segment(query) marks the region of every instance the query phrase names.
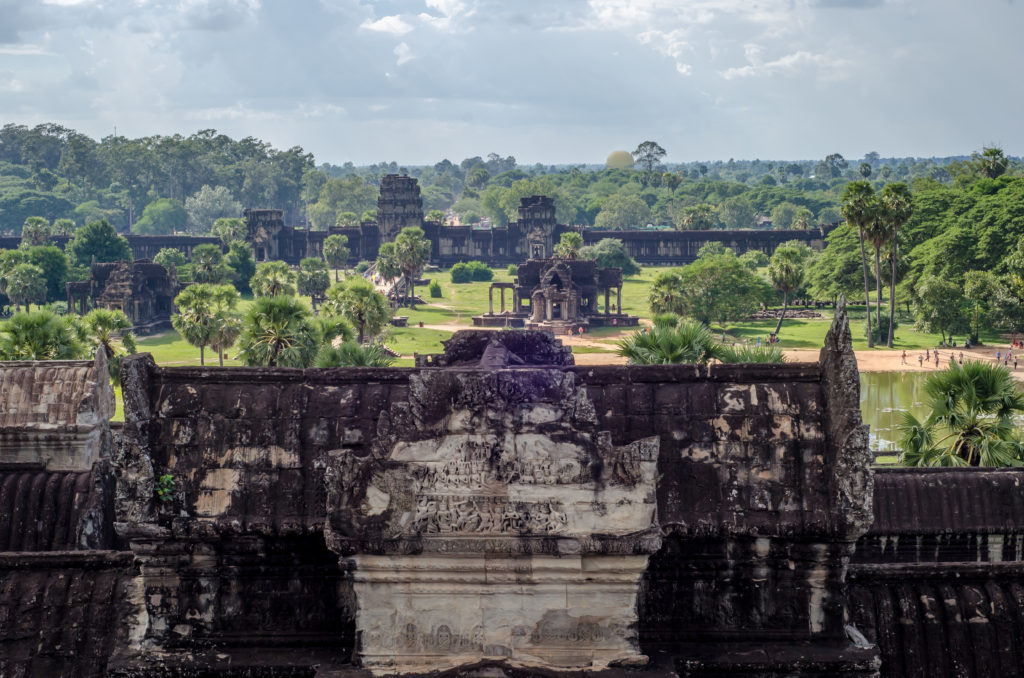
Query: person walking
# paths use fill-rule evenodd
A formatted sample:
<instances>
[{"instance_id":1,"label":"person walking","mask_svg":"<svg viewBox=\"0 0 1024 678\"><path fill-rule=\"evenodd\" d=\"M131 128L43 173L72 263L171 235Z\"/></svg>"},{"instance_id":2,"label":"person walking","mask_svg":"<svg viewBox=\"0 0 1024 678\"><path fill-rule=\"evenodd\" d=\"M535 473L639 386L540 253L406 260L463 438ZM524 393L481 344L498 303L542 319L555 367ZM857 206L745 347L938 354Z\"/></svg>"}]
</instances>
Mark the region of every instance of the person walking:
<instances>
[{"instance_id":1,"label":"person walking","mask_svg":"<svg viewBox=\"0 0 1024 678\"><path fill-rule=\"evenodd\" d=\"M959 354L959 364L962 365L963 365L963 354L962 350Z\"/></svg>"},{"instance_id":2,"label":"person walking","mask_svg":"<svg viewBox=\"0 0 1024 678\"><path fill-rule=\"evenodd\" d=\"M924 355L923 357L923 355L919 353L918 360L919 358L919 367L923 368Z\"/></svg>"},{"instance_id":3,"label":"person walking","mask_svg":"<svg viewBox=\"0 0 1024 678\"><path fill-rule=\"evenodd\" d=\"M934 357L935 367L938 368L940 363L939 353L940 352L936 351L934 353Z\"/></svg>"},{"instance_id":4,"label":"person walking","mask_svg":"<svg viewBox=\"0 0 1024 678\"><path fill-rule=\"evenodd\" d=\"M905 349L902 353L901 360L901 364L906 365L907 363L906 359L907 355L906 350Z\"/></svg>"}]
</instances>

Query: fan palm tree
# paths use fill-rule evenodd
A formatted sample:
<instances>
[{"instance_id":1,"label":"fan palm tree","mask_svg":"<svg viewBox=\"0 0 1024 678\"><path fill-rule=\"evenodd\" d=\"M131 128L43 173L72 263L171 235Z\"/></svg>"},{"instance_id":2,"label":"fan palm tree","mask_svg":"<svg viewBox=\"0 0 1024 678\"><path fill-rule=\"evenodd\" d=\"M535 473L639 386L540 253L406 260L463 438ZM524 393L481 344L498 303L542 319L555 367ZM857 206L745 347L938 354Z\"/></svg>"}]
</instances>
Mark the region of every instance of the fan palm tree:
<instances>
[{"instance_id":1,"label":"fan palm tree","mask_svg":"<svg viewBox=\"0 0 1024 678\"><path fill-rule=\"evenodd\" d=\"M668 364L687 363L706 364L712 359L720 356L720 345L715 341L709 328L701 322L690 319L684 319L674 326L667 324L656 325L645 332L637 332L619 341L617 354L627 358L631 364Z\"/></svg>"},{"instance_id":2,"label":"fan palm tree","mask_svg":"<svg viewBox=\"0 0 1024 678\"><path fill-rule=\"evenodd\" d=\"M680 292L682 288L682 283L676 270L658 273L653 280L648 297L651 311L655 313L676 313L680 310L682 303Z\"/></svg>"},{"instance_id":3,"label":"fan palm tree","mask_svg":"<svg viewBox=\"0 0 1024 678\"><path fill-rule=\"evenodd\" d=\"M339 269L343 268L350 255L350 250L347 246L348 242L347 236L339 234L334 234L329 236L324 240L323 249L323 254L328 264L334 269L335 275L335 282L339 282Z\"/></svg>"},{"instance_id":4,"label":"fan palm tree","mask_svg":"<svg viewBox=\"0 0 1024 678\"><path fill-rule=\"evenodd\" d=\"M891 248L890 302L889 307L889 324L887 342L887 347L892 348L894 340L895 290L897 274L898 250L898 242L899 230L912 216L914 210L912 196L908 187L905 183L900 182L887 185L882 190L881 199L884 210L885 218L889 224Z\"/></svg>"},{"instance_id":5,"label":"fan palm tree","mask_svg":"<svg viewBox=\"0 0 1024 678\"><path fill-rule=\"evenodd\" d=\"M114 334L119 333L128 337L128 342L134 349L134 341L130 336L131 322L123 311L101 308L92 310L81 318L81 322L91 340L97 345L103 347L108 359L112 359L115 355Z\"/></svg>"},{"instance_id":6,"label":"fan palm tree","mask_svg":"<svg viewBox=\"0 0 1024 678\"><path fill-rule=\"evenodd\" d=\"M864 242L865 238L865 227L873 221L875 210L874 191L869 181L859 180L848 183L842 197L841 213L848 223L857 227L859 236L861 253L868 327L868 347L874 347L874 336L871 330L871 315L867 260Z\"/></svg>"},{"instance_id":7,"label":"fan palm tree","mask_svg":"<svg viewBox=\"0 0 1024 678\"><path fill-rule=\"evenodd\" d=\"M583 238L579 233L573 232L562 233L559 243L554 246L554 253L556 257L568 259L573 259L577 258L584 243Z\"/></svg>"},{"instance_id":8,"label":"fan palm tree","mask_svg":"<svg viewBox=\"0 0 1024 678\"><path fill-rule=\"evenodd\" d=\"M870 208L870 217L865 225L864 232L865 237L872 246L874 255L874 268L876 289L875 326L881 329L882 288L881 265L882 252L891 241L892 235L891 223L887 217L886 210L877 195L872 197Z\"/></svg>"},{"instance_id":9,"label":"fan palm tree","mask_svg":"<svg viewBox=\"0 0 1024 678\"><path fill-rule=\"evenodd\" d=\"M174 303L178 311L170 317L172 326L188 343L200 349L200 364L205 366L205 347L211 344L215 328L214 321L215 306L215 286L201 283L189 286L175 297Z\"/></svg>"},{"instance_id":10,"label":"fan palm tree","mask_svg":"<svg viewBox=\"0 0 1024 678\"><path fill-rule=\"evenodd\" d=\"M310 367L320 348L322 337L309 309L299 300L290 296L268 296L258 298L248 312L243 323L243 328L238 340L241 360L247 365L253 366Z\"/></svg>"},{"instance_id":11,"label":"fan palm tree","mask_svg":"<svg viewBox=\"0 0 1024 678\"><path fill-rule=\"evenodd\" d=\"M932 410L923 422L908 412L902 413L899 427L902 463L911 466L1024 466L1024 445L1012 417L1024 412L1024 394L1007 367L970 360L962 365L952 361L947 369L929 376L924 385L927 406Z\"/></svg>"},{"instance_id":12,"label":"fan palm tree","mask_svg":"<svg viewBox=\"0 0 1024 678\"><path fill-rule=\"evenodd\" d=\"M218 284L230 279L233 271L223 262L223 255L218 245L204 244L195 247L192 252L192 272L193 280L198 283L207 283Z\"/></svg>"},{"instance_id":13,"label":"fan palm tree","mask_svg":"<svg viewBox=\"0 0 1024 678\"><path fill-rule=\"evenodd\" d=\"M786 361L782 348L776 344L750 345L735 344L737 345L723 345L717 358L723 363L782 363Z\"/></svg>"},{"instance_id":14,"label":"fan palm tree","mask_svg":"<svg viewBox=\"0 0 1024 678\"><path fill-rule=\"evenodd\" d=\"M787 311L790 295L800 288L803 283L805 274L803 263L803 257L800 251L793 247L779 246L773 254L769 263L769 274L772 285L777 290L783 293L784 299L783 309L774 332L778 336Z\"/></svg>"},{"instance_id":15,"label":"fan palm tree","mask_svg":"<svg viewBox=\"0 0 1024 678\"><path fill-rule=\"evenodd\" d=\"M86 350L79 329L71 316L58 316L50 311L40 310L30 313L17 313L0 325L0 360L61 360L78 359L85 356Z\"/></svg>"},{"instance_id":16,"label":"fan palm tree","mask_svg":"<svg viewBox=\"0 0 1024 678\"><path fill-rule=\"evenodd\" d=\"M258 264L255 273L250 282L251 289L257 297L292 296L296 294L295 281L295 274L284 261L271 261Z\"/></svg>"},{"instance_id":17,"label":"fan palm tree","mask_svg":"<svg viewBox=\"0 0 1024 678\"><path fill-rule=\"evenodd\" d=\"M316 366L324 368L329 367L387 367L393 364L395 358L389 354L378 344L361 345L347 340L336 347L324 346L318 355L316 361Z\"/></svg>"},{"instance_id":18,"label":"fan palm tree","mask_svg":"<svg viewBox=\"0 0 1024 678\"><path fill-rule=\"evenodd\" d=\"M391 317L391 310L386 299L372 284L361 277L354 276L341 283L332 286L326 293L327 298L323 307L323 312L328 315L340 316L350 321L357 331L357 341L361 344L379 334Z\"/></svg>"}]
</instances>

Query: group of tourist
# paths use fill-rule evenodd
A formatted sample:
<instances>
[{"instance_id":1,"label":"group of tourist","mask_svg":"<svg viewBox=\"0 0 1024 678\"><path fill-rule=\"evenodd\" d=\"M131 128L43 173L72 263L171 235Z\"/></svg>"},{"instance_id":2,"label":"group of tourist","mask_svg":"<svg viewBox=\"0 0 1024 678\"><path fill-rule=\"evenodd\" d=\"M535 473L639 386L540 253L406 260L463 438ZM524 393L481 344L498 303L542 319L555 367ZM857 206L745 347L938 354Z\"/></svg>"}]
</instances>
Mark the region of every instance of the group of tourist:
<instances>
[{"instance_id":1,"label":"group of tourist","mask_svg":"<svg viewBox=\"0 0 1024 678\"><path fill-rule=\"evenodd\" d=\"M994 363L1009 367L1011 363L1015 372L1018 368L1018 356L1014 354L1012 349L1003 354L1001 350L997 350ZM936 369L940 367L941 361L939 349L932 350L927 348L923 354L919 353L918 356L919 366L923 368L924 364L930 364L933 360ZM949 362L956 362L962 366L965 358L962 350L956 357L951 350L949 353ZM907 365L907 350L903 350L901 358L901 364ZM1019 344L1024 344L1024 342L1019 342L1015 341L1012 348L1020 348ZM965 342L964 348L970 348L969 342Z\"/></svg>"}]
</instances>

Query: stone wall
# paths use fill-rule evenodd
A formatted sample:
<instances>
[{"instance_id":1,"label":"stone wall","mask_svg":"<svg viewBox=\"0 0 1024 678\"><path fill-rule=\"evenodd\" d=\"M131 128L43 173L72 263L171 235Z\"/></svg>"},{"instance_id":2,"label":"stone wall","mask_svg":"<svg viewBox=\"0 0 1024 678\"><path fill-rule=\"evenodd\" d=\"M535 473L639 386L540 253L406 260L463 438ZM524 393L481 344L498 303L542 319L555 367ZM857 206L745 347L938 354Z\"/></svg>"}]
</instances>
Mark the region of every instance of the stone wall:
<instances>
[{"instance_id":1,"label":"stone wall","mask_svg":"<svg viewBox=\"0 0 1024 678\"><path fill-rule=\"evenodd\" d=\"M0 676L353 676L353 656L378 675L431 667L461 676L468 664L487 675L536 676L591 661L613 675L630 675L649 656L648 676L1021 675L1024 658L1024 476L1019 470L950 469L877 471L872 481L849 334L841 312L818 363L732 366L575 366L565 349L540 332L462 333L419 368L319 370L160 368L146 355L127 358L122 367L126 419L119 449L111 451L107 432L94 460L75 469L46 470L39 460L0 467ZM473 496L475 483L516 509L510 523L495 531L424 509L440 496ZM31 395L10 401L0 432L39 430L78 417L82 407L32 407ZM498 592L515 608L509 636L473 606L490 609ZM84 364L34 365L51 385L69 380ZM164 475L172 477L166 502L155 490ZM507 460L478 455L485 450L517 451ZM501 435L515 442L487 447Z\"/></svg>"}]
</instances>

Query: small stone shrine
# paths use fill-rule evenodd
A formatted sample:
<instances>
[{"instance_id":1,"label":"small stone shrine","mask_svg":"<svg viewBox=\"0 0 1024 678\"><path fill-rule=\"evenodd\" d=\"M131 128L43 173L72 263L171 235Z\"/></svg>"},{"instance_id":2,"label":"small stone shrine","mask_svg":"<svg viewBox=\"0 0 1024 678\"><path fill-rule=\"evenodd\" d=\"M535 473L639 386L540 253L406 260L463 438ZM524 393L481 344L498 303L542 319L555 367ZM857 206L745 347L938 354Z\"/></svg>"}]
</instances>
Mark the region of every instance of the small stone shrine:
<instances>
[{"instance_id":1,"label":"small stone shrine","mask_svg":"<svg viewBox=\"0 0 1024 678\"><path fill-rule=\"evenodd\" d=\"M637 317L621 313L623 276L620 268L599 268L593 260L559 258L529 259L518 267L518 275L513 283L492 282L489 291L489 307L487 313L473 318L475 326L491 327L500 326L552 330L556 335L578 327L613 326L637 326L639 321ZM499 293L500 307L495 314L494 301L495 291ZM506 308L505 297L506 289L511 291L511 306Z\"/></svg>"}]
</instances>

